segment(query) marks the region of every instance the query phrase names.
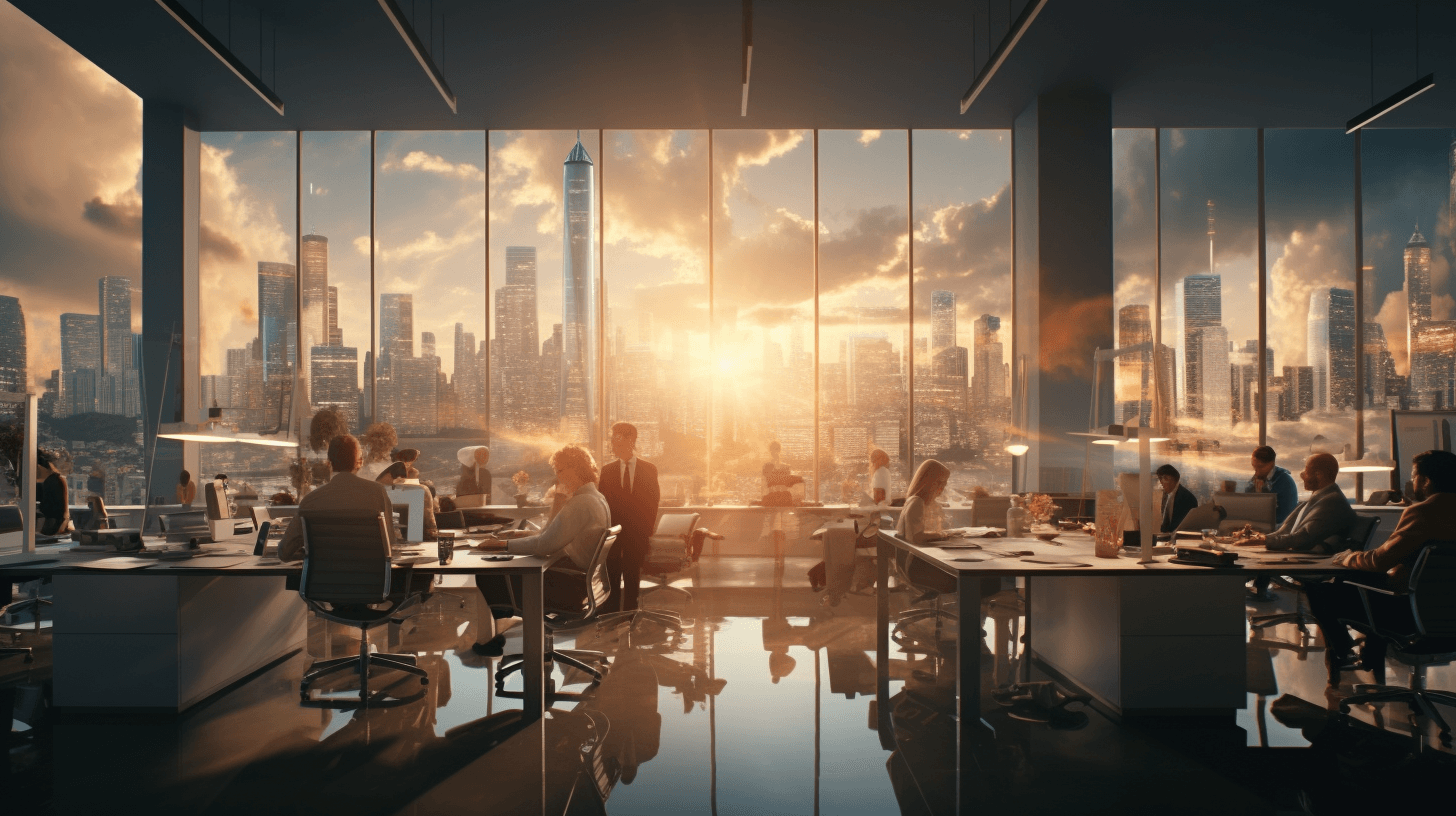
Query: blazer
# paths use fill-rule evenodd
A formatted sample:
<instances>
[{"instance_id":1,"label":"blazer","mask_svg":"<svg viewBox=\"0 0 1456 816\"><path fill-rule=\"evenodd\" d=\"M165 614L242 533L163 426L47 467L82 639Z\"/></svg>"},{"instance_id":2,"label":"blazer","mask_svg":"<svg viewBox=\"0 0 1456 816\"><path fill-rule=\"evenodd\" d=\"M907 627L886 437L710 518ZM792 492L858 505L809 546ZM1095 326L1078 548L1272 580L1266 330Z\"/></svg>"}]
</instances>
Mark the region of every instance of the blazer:
<instances>
[{"instance_id":1,"label":"blazer","mask_svg":"<svg viewBox=\"0 0 1456 816\"><path fill-rule=\"evenodd\" d=\"M1266 549L1273 551L1316 551L1329 553L1344 548L1350 530L1357 516L1338 484L1332 484L1312 494L1307 501L1300 503L1278 529L1266 537Z\"/></svg>"},{"instance_id":2,"label":"blazer","mask_svg":"<svg viewBox=\"0 0 1456 816\"><path fill-rule=\"evenodd\" d=\"M488 468L482 466L478 468L472 465L462 465L461 472L456 491L457 496L484 494L489 495L492 491L492 475ZM479 472L477 479L477 468Z\"/></svg>"},{"instance_id":3,"label":"blazer","mask_svg":"<svg viewBox=\"0 0 1456 816\"><path fill-rule=\"evenodd\" d=\"M660 497L657 467L638 456L630 492L622 489L622 475L625 464L619 460L609 463L602 470L597 484L610 509L612 524L623 526L615 546L623 551L645 552L648 541L655 529Z\"/></svg>"},{"instance_id":4,"label":"blazer","mask_svg":"<svg viewBox=\"0 0 1456 816\"><path fill-rule=\"evenodd\" d=\"M402 543L402 537L393 521L393 502L385 486L352 473L335 473L327 483L313 490L300 501L298 510L300 515L310 510L367 510L383 512L388 522L391 552ZM304 554L304 545L302 525L290 523L279 545L279 557L283 562L301 559Z\"/></svg>"},{"instance_id":5,"label":"blazer","mask_svg":"<svg viewBox=\"0 0 1456 816\"><path fill-rule=\"evenodd\" d=\"M1164 493L1162 521L1160 531L1164 533L1171 533L1177 530L1186 515L1192 510L1198 506L1198 501L1194 494L1180 483L1171 497ZM1171 501L1171 510L1169 506Z\"/></svg>"},{"instance_id":6,"label":"blazer","mask_svg":"<svg viewBox=\"0 0 1456 816\"><path fill-rule=\"evenodd\" d=\"M1405 509L1395 529L1381 546L1373 550L1354 553L1344 565L1348 568L1373 572L1386 572L1390 576L1387 582L1397 589L1404 589L1410 561L1428 541L1456 540L1456 493L1434 493L1424 500Z\"/></svg>"}]
</instances>

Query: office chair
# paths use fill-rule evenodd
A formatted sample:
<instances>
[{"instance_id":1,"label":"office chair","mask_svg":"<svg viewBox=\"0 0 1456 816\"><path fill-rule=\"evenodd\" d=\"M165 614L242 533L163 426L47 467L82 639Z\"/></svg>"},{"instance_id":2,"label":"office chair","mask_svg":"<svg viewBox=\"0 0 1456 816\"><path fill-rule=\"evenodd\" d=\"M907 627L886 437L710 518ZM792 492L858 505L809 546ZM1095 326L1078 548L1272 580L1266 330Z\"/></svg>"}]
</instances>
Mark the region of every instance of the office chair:
<instances>
[{"instance_id":1,"label":"office chair","mask_svg":"<svg viewBox=\"0 0 1456 816\"><path fill-rule=\"evenodd\" d=\"M0 658L18 655L23 655L25 664L34 662L33 651L31 647L10 646L0 646ZM0 608L0 616L5 615L22 604L28 604L33 600L40 601L39 597L34 594L32 598L9 604ZM12 634L13 642L17 642L21 634L17 630ZM0 529L6 524L7 520L4 515L0 515ZM0 575L0 580L4 580L9 591L9 579ZM6 510L15 509L17 518L19 515L18 508L5 507L0 510ZM36 623L37 629L39 625L39 616L37 613ZM49 600L43 603L50 604Z\"/></svg>"},{"instance_id":2,"label":"office chair","mask_svg":"<svg viewBox=\"0 0 1456 816\"><path fill-rule=\"evenodd\" d=\"M303 702L310 702L309 688L317 679L353 668L360 676L359 704L369 703L368 680L370 666L397 670L419 677L421 685L428 683L428 673L417 666L417 656L410 654L369 653L368 631L398 619L400 609L416 602L417 596L391 593L391 570L388 523L383 513L367 511L305 511L292 522L301 525L306 549L298 593L312 612L324 619L360 629L358 656L316 661L303 676L300 691ZM371 608L388 603L386 609Z\"/></svg>"},{"instance_id":3,"label":"office chair","mask_svg":"<svg viewBox=\"0 0 1456 816\"><path fill-rule=\"evenodd\" d=\"M1303 583L1295 579L1282 577L1275 579L1279 584L1296 592L1296 609L1292 612L1252 617L1250 623L1251 629L1259 629L1283 623L1294 623L1302 628L1317 624L1316 620L1304 607ZM1365 550L1369 548L1380 522L1379 516L1357 516L1356 522L1352 525L1349 536L1350 549Z\"/></svg>"},{"instance_id":4,"label":"office chair","mask_svg":"<svg viewBox=\"0 0 1456 816\"><path fill-rule=\"evenodd\" d=\"M1381 683L1356 685L1356 694L1341 701L1339 709L1347 714L1352 706L1370 703L1401 702L1431 718L1438 725L1441 742L1449 749L1452 744L1451 727L1441 715L1435 703L1456 707L1456 692L1426 689L1426 673L1428 666L1456 663L1456 594L1456 541L1431 541L1417 555L1411 570L1406 592L1396 591L1375 583L1365 583L1355 578L1346 578L1344 582L1358 588L1365 611L1366 620L1340 622L1386 642L1388 649L1387 656L1411 668L1410 687L1390 686ZM1370 593L1408 599L1416 632L1397 631L1387 628L1391 624L1380 619L1370 602ZM1376 671L1383 680L1383 664ZM1370 575L1378 580L1385 576Z\"/></svg>"},{"instance_id":5,"label":"office chair","mask_svg":"<svg viewBox=\"0 0 1456 816\"><path fill-rule=\"evenodd\" d=\"M690 590L670 585L669 576L685 569L693 562L688 547L700 516L696 513L669 513L661 516L648 543L648 552L641 571L644 578L655 576L661 579L643 589L639 597L645 597L649 592L666 591L681 593L689 602L694 599Z\"/></svg>"},{"instance_id":6,"label":"office chair","mask_svg":"<svg viewBox=\"0 0 1456 816\"><path fill-rule=\"evenodd\" d=\"M26 611L32 611L34 615L34 629L38 632L40 628L41 613L44 607L53 605L51 600L40 597L40 588L49 578L38 578L21 583L28 585L29 596L0 607L0 618ZM20 507L12 505L0 506L0 535L19 533L23 534L24 520ZM21 654L26 656L26 663L32 662L33 658L31 648L15 647L2 647L0 651L0 657ZM20 634L16 631L12 636L18 640Z\"/></svg>"},{"instance_id":7,"label":"office chair","mask_svg":"<svg viewBox=\"0 0 1456 816\"><path fill-rule=\"evenodd\" d=\"M602 671L586 661L598 662L604 669L607 662L606 654L600 651L555 649L555 634L559 631L580 627L597 619L600 605L610 596L606 561L621 529L620 524L602 530L588 567L584 570L571 566L553 566L547 572L547 581L553 578L562 582L573 582L581 588L583 599L571 607L546 608L545 613L545 658L549 664L560 664L581 670L592 677L589 687L597 684L602 678ZM504 690L504 682L508 675L521 669L524 664L524 654L512 654L503 658L495 677L497 697L521 698L523 693ZM556 692L548 673L547 690L549 700L581 700L585 692Z\"/></svg>"}]
</instances>

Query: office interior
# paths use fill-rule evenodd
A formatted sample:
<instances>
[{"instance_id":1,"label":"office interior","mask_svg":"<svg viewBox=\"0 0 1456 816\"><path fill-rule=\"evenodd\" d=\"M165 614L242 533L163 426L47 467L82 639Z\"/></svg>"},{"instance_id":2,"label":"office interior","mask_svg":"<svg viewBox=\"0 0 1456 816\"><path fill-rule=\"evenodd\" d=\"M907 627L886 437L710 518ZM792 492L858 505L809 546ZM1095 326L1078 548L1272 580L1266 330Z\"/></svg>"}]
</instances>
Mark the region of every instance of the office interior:
<instances>
[{"instance_id":1,"label":"office interior","mask_svg":"<svg viewBox=\"0 0 1456 816\"><path fill-rule=\"evenodd\" d=\"M1455 6L1433 2L1076 2L1072 0L632 2L0 0L0 391L7 480L0 487L0 573L13 601L0 626L0 710L12 709L1 795L16 813L170 812L943 814L1002 807L1023 812L1342 813L1383 804L1450 809L1450 704L1344 703L1373 683L1456 691L1450 660L1356 668L1327 685L1326 644L1301 587L1336 571L1316 558L1159 574L1151 539L1160 512L1152 468L1171 464L1202 505L1246 489L1254 449L1270 445L1298 484L1307 456L1329 454L1373 548L1397 527L1415 453L1450 448L1456 398ZM608 466L617 422L635 427L635 455L656 465L660 518L692 516L687 556L642 580L641 613L547 628L523 620L489 653L492 617L461 551L410 614L367 630L364 647L424 671L338 672L299 692L311 666L358 652L361 632L304 603L296 563L249 573L258 521L280 527L329 476L324 435L356 434L371 478L402 452L428 491L397 487L404 539L426 554L420 498L463 540L483 515L529 530L547 517L555 451L577 444ZM1051 560L988 575L942 551L928 562L955 586L938 592L909 578L916 547L896 539L897 506L926 460L945 463L944 526L1007 528L1014 495L1039 496L1040 522L1139 522L1115 563L1091 558L1092 538L1074 531L1024 552ZM73 526L139 530L149 550L201 543L209 569L77 569L76 541L36 538L36 449L64 476ZM600 678L566 665L504 673L511 656L543 648L601 651ZM484 498L454 501L477 446L489 449ZM873 450L888 458L885 503L872 496ZM771 470L793 474L787 505L775 501ZM1095 578L1054 548L1083 545Z\"/></svg>"}]
</instances>

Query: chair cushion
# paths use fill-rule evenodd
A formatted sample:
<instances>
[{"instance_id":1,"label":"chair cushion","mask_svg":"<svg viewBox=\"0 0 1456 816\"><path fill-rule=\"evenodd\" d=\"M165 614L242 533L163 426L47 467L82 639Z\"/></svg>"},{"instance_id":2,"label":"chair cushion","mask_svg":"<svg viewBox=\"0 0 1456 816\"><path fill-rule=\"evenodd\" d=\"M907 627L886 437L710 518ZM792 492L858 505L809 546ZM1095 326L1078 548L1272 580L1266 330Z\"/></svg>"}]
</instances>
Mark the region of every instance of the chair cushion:
<instances>
[{"instance_id":1,"label":"chair cushion","mask_svg":"<svg viewBox=\"0 0 1456 816\"><path fill-rule=\"evenodd\" d=\"M1415 641L1408 646L1400 647L1392 645L1389 651L1390 656L1403 664L1414 665L1422 664L1426 665L1456 662L1456 637L1426 637Z\"/></svg>"},{"instance_id":2,"label":"chair cushion","mask_svg":"<svg viewBox=\"0 0 1456 816\"><path fill-rule=\"evenodd\" d=\"M681 536L690 535L693 531L699 517L696 513L671 513L662 515L658 522L654 536Z\"/></svg>"}]
</instances>

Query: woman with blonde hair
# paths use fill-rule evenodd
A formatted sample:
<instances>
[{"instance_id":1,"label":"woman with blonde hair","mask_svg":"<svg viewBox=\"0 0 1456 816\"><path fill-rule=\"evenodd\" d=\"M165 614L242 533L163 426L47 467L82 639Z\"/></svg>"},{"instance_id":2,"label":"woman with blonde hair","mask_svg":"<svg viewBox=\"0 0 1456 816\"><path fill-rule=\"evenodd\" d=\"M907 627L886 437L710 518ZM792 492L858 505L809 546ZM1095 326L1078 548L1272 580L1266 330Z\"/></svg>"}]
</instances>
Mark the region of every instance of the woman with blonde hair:
<instances>
[{"instance_id":1,"label":"woman with blonde hair","mask_svg":"<svg viewBox=\"0 0 1456 816\"><path fill-rule=\"evenodd\" d=\"M918 468L907 490L907 497L896 527L897 535L913 544L920 545L939 536L943 530L943 511L937 500L948 484L951 470L936 459L926 459ZM897 563L902 573L912 585L943 594L956 592L958 579L903 551L897 552ZM996 577L982 577L981 582L982 597L987 597L1000 590L1000 579Z\"/></svg>"}]
</instances>

